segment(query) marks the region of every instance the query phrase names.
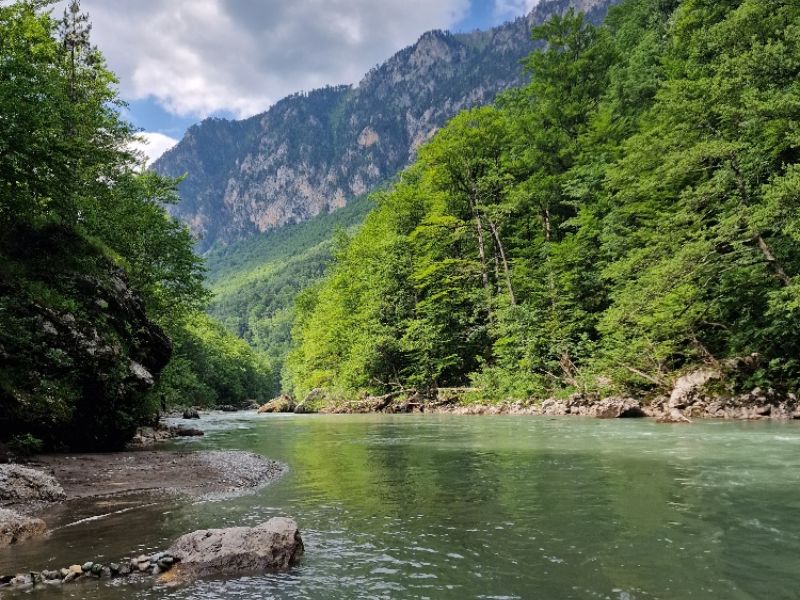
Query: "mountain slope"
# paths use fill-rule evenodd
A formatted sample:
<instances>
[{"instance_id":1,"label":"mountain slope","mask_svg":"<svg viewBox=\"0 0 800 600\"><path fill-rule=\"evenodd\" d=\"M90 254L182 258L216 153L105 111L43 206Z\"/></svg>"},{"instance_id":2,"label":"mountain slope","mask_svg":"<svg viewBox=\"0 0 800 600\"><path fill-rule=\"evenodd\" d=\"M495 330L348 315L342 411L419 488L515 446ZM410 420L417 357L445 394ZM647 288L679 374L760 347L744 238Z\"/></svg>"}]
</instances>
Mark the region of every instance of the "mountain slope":
<instances>
[{"instance_id":1,"label":"mountain slope","mask_svg":"<svg viewBox=\"0 0 800 600\"><path fill-rule=\"evenodd\" d=\"M493 102L498 93L521 82L524 77L520 62L535 47L529 36L531 27L571 7L585 11L594 22L602 19L613 0L545 0L527 16L488 31L456 34L439 31L426 32L418 41L369 72L357 86L330 87L287 97L264 113L243 121L209 119L191 128L181 142L153 165L156 172L172 176L188 175L181 187L182 201L172 212L189 225L201 239L200 246L203 251L339 208L388 179L410 163L417 149L461 109Z\"/></svg>"}]
</instances>

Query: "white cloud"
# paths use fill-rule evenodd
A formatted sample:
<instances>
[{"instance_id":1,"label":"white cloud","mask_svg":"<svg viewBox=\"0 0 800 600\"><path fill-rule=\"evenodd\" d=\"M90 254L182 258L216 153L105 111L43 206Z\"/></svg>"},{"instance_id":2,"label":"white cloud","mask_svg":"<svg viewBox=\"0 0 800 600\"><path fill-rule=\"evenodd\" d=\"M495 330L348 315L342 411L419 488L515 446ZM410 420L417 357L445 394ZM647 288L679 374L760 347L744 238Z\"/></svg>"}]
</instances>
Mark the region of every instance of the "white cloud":
<instances>
[{"instance_id":1,"label":"white cloud","mask_svg":"<svg viewBox=\"0 0 800 600\"><path fill-rule=\"evenodd\" d=\"M217 111L230 111L242 118L260 112L288 94L329 84L356 83L370 68L417 39L425 30L451 27L469 10L469 0L135 0L83 0L81 7L92 15L94 40L107 57L110 67L120 76L122 95L130 101L153 97L168 110L176 115L203 117Z\"/></svg>"},{"instance_id":2,"label":"white cloud","mask_svg":"<svg viewBox=\"0 0 800 600\"><path fill-rule=\"evenodd\" d=\"M134 149L143 153L147 159L147 164L151 164L167 151L177 144L179 141L163 134L152 132L143 132L136 135L138 139L133 145Z\"/></svg>"},{"instance_id":3,"label":"white cloud","mask_svg":"<svg viewBox=\"0 0 800 600\"><path fill-rule=\"evenodd\" d=\"M494 0L494 9L495 13L498 17L507 19L511 18L515 18L524 14L528 14L539 2L539 0Z\"/></svg>"}]
</instances>

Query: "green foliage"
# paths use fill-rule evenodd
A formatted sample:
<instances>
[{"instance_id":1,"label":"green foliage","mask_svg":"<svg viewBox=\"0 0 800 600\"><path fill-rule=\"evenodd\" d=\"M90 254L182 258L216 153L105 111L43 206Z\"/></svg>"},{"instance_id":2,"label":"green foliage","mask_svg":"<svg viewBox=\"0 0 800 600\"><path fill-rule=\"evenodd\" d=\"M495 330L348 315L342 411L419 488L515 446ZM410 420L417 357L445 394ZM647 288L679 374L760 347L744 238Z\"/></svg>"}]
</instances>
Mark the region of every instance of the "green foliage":
<instances>
[{"instance_id":1,"label":"green foliage","mask_svg":"<svg viewBox=\"0 0 800 600\"><path fill-rule=\"evenodd\" d=\"M154 420L160 402L175 396L173 378L194 376L202 393L216 401L239 404L271 387L270 365L203 315L209 295L203 285L204 270L187 228L168 216L163 205L176 202L178 181L141 171L141 157L130 150L136 132L122 117L115 76L106 68L101 53L89 43L90 26L77 1L72 1L59 22L46 11L51 2L23 0L0 6L0 262L0 441L15 435L36 435L50 448L112 449L123 445L139 425ZM171 345L164 332L175 340L175 360L158 392L146 393L169 360Z\"/></svg>"},{"instance_id":2,"label":"green foliage","mask_svg":"<svg viewBox=\"0 0 800 600\"><path fill-rule=\"evenodd\" d=\"M213 295L208 312L234 333L265 354L276 373L280 373L290 346L295 299L299 293L321 279L331 261L336 231L354 229L362 220L373 204L367 197L361 197L336 212L321 215L303 223L282 228L234 245L217 248L207 255L208 279ZM277 395L280 386L276 379L273 394Z\"/></svg>"},{"instance_id":3,"label":"green foliage","mask_svg":"<svg viewBox=\"0 0 800 600\"><path fill-rule=\"evenodd\" d=\"M162 406L200 406L211 407L227 404L246 406L253 402L263 403L270 399L277 384L273 375L274 371L264 356L251 348L246 342L236 337L208 316L199 313L191 316L174 337L176 349L172 360L163 373L158 384L152 393Z\"/></svg>"},{"instance_id":4,"label":"green foliage","mask_svg":"<svg viewBox=\"0 0 800 600\"><path fill-rule=\"evenodd\" d=\"M479 385L490 398L556 395L572 389L645 393L667 389L677 374L700 365L723 366L731 359L757 355L756 372L737 374L738 385L796 386L800 380L798 313L800 158L800 8L793 2L628 0L611 12L604 27L594 27L573 11L554 17L533 34L547 44L527 59L532 82L503 96L495 107L461 113L420 151L418 160L378 202L378 208L342 250L325 281L303 295L298 303L288 385L300 393L322 386L348 394L408 387Z\"/></svg>"},{"instance_id":5,"label":"green foliage","mask_svg":"<svg viewBox=\"0 0 800 600\"><path fill-rule=\"evenodd\" d=\"M12 437L8 444L9 449L14 453L21 456L26 457L39 453L44 449L44 444L42 440L30 434L22 434Z\"/></svg>"}]
</instances>

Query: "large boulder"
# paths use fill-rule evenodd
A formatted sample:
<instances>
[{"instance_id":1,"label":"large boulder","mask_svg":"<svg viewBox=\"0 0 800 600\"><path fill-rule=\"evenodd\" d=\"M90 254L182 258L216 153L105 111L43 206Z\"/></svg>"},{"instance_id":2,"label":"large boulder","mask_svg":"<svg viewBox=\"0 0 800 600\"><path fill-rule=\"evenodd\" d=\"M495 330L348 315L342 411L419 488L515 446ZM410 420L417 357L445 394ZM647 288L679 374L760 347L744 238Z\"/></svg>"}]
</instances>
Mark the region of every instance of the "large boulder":
<instances>
[{"instance_id":1,"label":"large boulder","mask_svg":"<svg viewBox=\"0 0 800 600\"><path fill-rule=\"evenodd\" d=\"M18 513L12 510L0 508L0 548L32 538L47 534L47 528L45 522L40 519L26 516Z\"/></svg>"},{"instance_id":2,"label":"large boulder","mask_svg":"<svg viewBox=\"0 0 800 600\"><path fill-rule=\"evenodd\" d=\"M258 414L271 413L290 413L295 411L295 404L291 396L284 394L265 404L258 409Z\"/></svg>"},{"instance_id":3,"label":"large boulder","mask_svg":"<svg viewBox=\"0 0 800 600\"><path fill-rule=\"evenodd\" d=\"M677 379L672 390L668 404L668 409L681 408L685 408L699 400L704 387L711 381L720 379L722 375L720 371L716 369L704 368L689 373Z\"/></svg>"},{"instance_id":4,"label":"large boulder","mask_svg":"<svg viewBox=\"0 0 800 600\"><path fill-rule=\"evenodd\" d=\"M293 519L278 517L254 528L239 527L224 529L201 530L182 536L169 548L168 553L179 561L177 567L168 573L168 581L181 581L199 577L220 576L244 572L255 573L273 570L287 570L303 555L304 547L297 524Z\"/></svg>"},{"instance_id":5,"label":"large boulder","mask_svg":"<svg viewBox=\"0 0 800 600\"><path fill-rule=\"evenodd\" d=\"M65 499L65 492L57 480L48 474L41 471L14 464L0 465L0 504L13 504L29 502L58 502Z\"/></svg>"},{"instance_id":6,"label":"large boulder","mask_svg":"<svg viewBox=\"0 0 800 600\"><path fill-rule=\"evenodd\" d=\"M602 419L636 418L645 416L641 404L637 400L630 398L622 398L610 397L590 406L589 411L589 415L595 418Z\"/></svg>"}]
</instances>

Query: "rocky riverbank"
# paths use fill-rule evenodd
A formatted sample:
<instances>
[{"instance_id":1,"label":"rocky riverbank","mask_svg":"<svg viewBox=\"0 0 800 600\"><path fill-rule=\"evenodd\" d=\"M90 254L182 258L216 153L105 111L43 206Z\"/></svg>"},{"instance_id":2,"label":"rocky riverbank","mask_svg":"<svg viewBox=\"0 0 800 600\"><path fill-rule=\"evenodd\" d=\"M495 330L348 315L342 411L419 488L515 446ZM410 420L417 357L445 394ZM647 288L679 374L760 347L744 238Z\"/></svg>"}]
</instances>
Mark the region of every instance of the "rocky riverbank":
<instances>
[{"instance_id":1,"label":"rocky riverbank","mask_svg":"<svg viewBox=\"0 0 800 600\"><path fill-rule=\"evenodd\" d=\"M90 561L62 568L9 575L0 575L0 588L26 589L45 586L60 585L95 579L116 579L134 577L158 577L160 582L169 585L178 585L200 577L225 576L235 574L287 570L301 558L304 552L304 546L297 523L289 518L276 517L254 528L241 527L198 531L181 536L168 550L107 563Z\"/></svg>"},{"instance_id":2,"label":"rocky riverbank","mask_svg":"<svg viewBox=\"0 0 800 600\"><path fill-rule=\"evenodd\" d=\"M636 398L620 396L604 397L594 393L574 394L565 398L510 400L494 403L475 401L481 390L466 388L435 389L424 393L414 390L403 390L381 396L367 396L354 400L342 399L328 395L322 390L315 390L298 404L289 396L284 395L261 407L259 413L288 412L300 413L315 412L330 414L392 413L423 413L467 415L520 415L579 416L605 419L628 418L653 418L663 423L690 423L692 419L763 420L783 420L800 419L800 403L796 394L758 389L742 394L724 394L708 385L720 381L720 373L711 369L695 371L677 379L670 394L648 398Z\"/></svg>"},{"instance_id":3,"label":"rocky riverbank","mask_svg":"<svg viewBox=\"0 0 800 600\"><path fill-rule=\"evenodd\" d=\"M25 464L0 465L0 548L25 541L31 538L46 535L47 527L42 518L52 505L93 498L119 497L137 494L186 496L199 499L222 499L241 495L259 489L282 475L286 469L284 465L252 453L236 451L182 452L156 451L140 451L106 454L46 455L36 457Z\"/></svg>"},{"instance_id":4,"label":"rocky riverbank","mask_svg":"<svg viewBox=\"0 0 800 600\"><path fill-rule=\"evenodd\" d=\"M107 454L47 455L36 457L25 465L50 474L63 486L66 500L143 492L178 494L197 498L233 496L258 488L281 476L285 470L284 465L255 454L238 451L178 452L150 450Z\"/></svg>"}]
</instances>

